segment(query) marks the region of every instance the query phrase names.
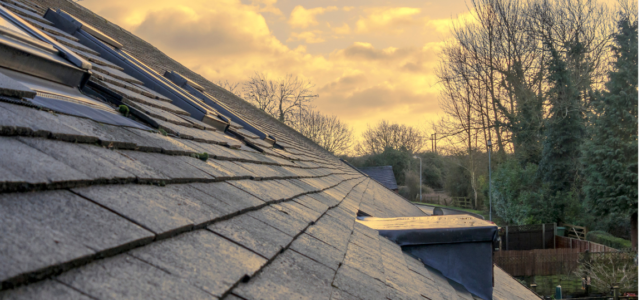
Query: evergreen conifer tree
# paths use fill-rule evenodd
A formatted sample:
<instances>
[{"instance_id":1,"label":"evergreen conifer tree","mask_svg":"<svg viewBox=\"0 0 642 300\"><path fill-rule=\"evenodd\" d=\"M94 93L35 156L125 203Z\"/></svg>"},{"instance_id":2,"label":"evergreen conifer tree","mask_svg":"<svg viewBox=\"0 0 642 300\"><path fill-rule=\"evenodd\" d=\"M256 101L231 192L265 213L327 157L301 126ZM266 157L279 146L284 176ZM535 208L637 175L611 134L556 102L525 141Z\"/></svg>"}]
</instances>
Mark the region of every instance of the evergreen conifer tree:
<instances>
[{"instance_id":1,"label":"evergreen conifer tree","mask_svg":"<svg viewBox=\"0 0 642 300\"><path fill-rule=\"evenodd\" d=\"M551 86L548 95L550 106L550 115L546 123L545 136L542 153L542 158L539 165L539 174L545 189L546 198L550 201L548 209L540 216L541 220L547 222L563 220L565 208L576 201L580 150L584 126L582 118L580 94L573 84L567 65L557 50L549 44L548 48L551 55L548 64L549 73L547 79ZM583 44L575 42L567 48L567 60L571 61L584 54Z\"/></svg>"},{"instance_id":2,"label":"evergreen conifer tree","mask_svg":"<svg viewBox=\"0 0 642 300\"><path fill-rule=\"evenodd\" d=\"M604 216L610 213L628 213L633 217L637 215L638 179L638 120L637 116L638 106L638 38L637 21L632 24L624 17L618 24L619 30L615 37L615 44L613 51L616 59L614 71L609 74L609 80L606 84L606 90L596 95L592 104L593 112L589 129L589 137L583 146L583 161L585 179L584 192L587 206L596 216ZM637 235L637 224L632 223L633 229L631 233Z\"/></svg>"}]
</instances>

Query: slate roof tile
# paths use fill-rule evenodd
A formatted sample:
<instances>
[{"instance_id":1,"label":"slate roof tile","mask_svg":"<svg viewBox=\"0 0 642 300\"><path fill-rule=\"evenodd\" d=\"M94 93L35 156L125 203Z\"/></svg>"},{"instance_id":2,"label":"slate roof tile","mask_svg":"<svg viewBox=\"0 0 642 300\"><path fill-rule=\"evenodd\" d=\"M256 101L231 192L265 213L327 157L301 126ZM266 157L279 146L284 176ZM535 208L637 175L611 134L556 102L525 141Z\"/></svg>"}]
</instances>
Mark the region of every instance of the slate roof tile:
<instances>
[{"instance_id":1,"label":"slate roof tile","mask_svg":"<svg viewBox=\"0 0 642 300\"><path fill-rule=\"evenodd\" d=\"M86 179L102 182L132 182L135 178L134 174L128 172L118 167L107 160L96 156L93 152L89 151L70 143L58 141L37 138L18 138L18 140L44 153L86 175Z\"/></svg>"},{"instance_id":2,"label":"slate roof tile","mask_svg":"<svg viewBox=\"0 0 642 300\"><path fill-rule=\"evenodd\" d=\"M91 300L91 298L61 283L54 280L47 280L10 290L1 295L0 298L4 300L23 300L40 299L63 300Z\"/></svg>"},{"instance_id":3,"label":"slate roof tile","mask_svg":"<svg viewBox=\"0 0 642 300\"><path fill-rule=\"evenodd\" d=\"M386 299L387 290L386 289L386 285L382 282L363 273L349 266L342 265L337 272L332 285L337 288L351 295L363 300Z\"/></svg>"},{"instance_id":4,"label":"slate roof tile","mask_svg":"<svg viewBox=\"0 0 642 300\"><path fill-rule=\"evenodd\" d=\"M180 156L172 156L155 153L146 153L137 151L119 150L119 152L129 158L136 160L141 163L148 166L158 173L170 178L169 181L173 183L203 181L212 181L216 178L207 173L191 165L186 163L186 160L199 160L195 158Z\"/></svg>"},{"instance_id":5,"label":"slate roof tile","mask_svg":"<svg viewBox=\"0 0 642 300\"><path fill-rule=\"evenodd\" d=\"M309 227L306 231L308 234L343 252L345 252L351 233L351 229L345 227L345 226L338 224L334 218L328 216L324 216L317 221L314 225Z\"/></svg>"},{"instance_id":6,"label":"slate roof tile","mask_svg":"<svg viewBox=\"0 0 642 300\"><path fill-rule=\"evenodd\" d=\"M277 204L273 204L272 206L288 214L289 215L309 223L315 222L322 214L322 213L314 211L293 201L284 202Z\"/></svg>"},{"instance_id":7,"label":"slate roof tile","mask_svg":"<svg viewBox=\"0 0 642 300\"><path fill-rule=\"evenodd\" d=\"M333 292L331 297L330 300L358 300L360 299L347 293L339 289L335 288L333 288Z\"/></svg>"},{"instance_id":8,"label":"slate roof tile","mask_svg":"<svg viewBox=\"0 0 642 300\"><path fill-rule=\"evenodd\" d=\"M66 272L55 279L83 293L98 299L179 299L216 299L213 295L183 278L170 274L166 271L134 257L124 254L114 257L96 261L88 265Z\"/></svg>"},{"instance_id":9,"label":"slate roof tile","mask_svg":"<svg viewBox=\"0 0 642 300\"><path fill-rule=\"evenodd\" d=\"M61 269L69 268L68 261L89 260L94 251L62 233L46 227L30 222L19 216L3 215L0 222L3 232L0 236L0 243L3 247L2 254L3 259L0 260L0 279L2 283L1 288L4 289L33 280L42 278Z\"/></svg>"},{"instance_id":10,"label":"slate roof tile","mask_svg":"<svg viewBox=\"0 0 642 300\"><path fill-rule=\"evenodd\" d=\"M136 182L141 183L156 183L165 181L169 181L170 178L155 171L152 168L145 165L116 151L109 149L103 147L85 144L79 144L75 145L80 152L86 151L92 153L97 161L101 161L102 160L107 161L116 167L136 177Z\"/></svg>"},{"instance_id":11,"label":"slate roof tile","mask_svg":"<svg viewBox=\"0 0 642 300\"><path fill-rule=\"evenodd\" d=\"M297 218L291 216L275 208L270 206L266 206L258 210L247 213L253 217L293 237L301 233L309 224Z\"/></svg>"},{"instance_id":12,"label":"slate roof tile","mask_svg":"<svg viewBox=\"0 0 642 300\"><path fill-rule=\"evenodd\" d=\"M206 230L193 231L174 238L158 242L130 252L131 255L166 271L175 276L187 279L190 283L215 296L220 297L245 276L253 276L267 260L252 252L218 235Z\"/></svg>"},{"instance_id":13,"label":"slate roof tile","mask_svg":"<svg viewBox=\"0 0 642 300\"><path fill-rule=\"evenodd\" d=\"M2 135L24 135L40 137L47 137L74 142L78 141L88 143L93 143L99 140L95 137L87 137L83 132L64 124L60 121L61 117L48 112L42 111L32 108L0 102L0 124Z\"/></svg>"},{"instance_id":14,"label":"slate roof tile","mask_svg":"<svg viewBox=\"0 0 642 300\"><path fill-rule=\"evenodd\" d=\"M332 269L336 271L342 263L345 253L305 233L300 235L297 239L293 241L290 247L293 250Z\"/></svg>"},{"instance_id":15,"label":"slate roof tile","mask_svg":"<svg viewBox=\"0 0 642 300\"><path fill-rule=\"evenodd\" d=\"M44 188L61 187L68 187L86 184L89 180L86 175L42 152L30 147L14 138L0 137L0 166L11 173L25 180L25 184ZM11 178L6 178L5 184L11 182Z\"/></svg>"},{"instance_id":16,"label":"slate roof tile","mask_svg":"<svg viewBox=\"0 0 642 300\"><path fill-rule=\"evenodd\" d=\"M343 261L343 265L351 267L365 274L382 282L386 281L382 259L382 256L378 249L372 249L362 248L353 243L352 239L348 245L344 260Z\"/></svg>"},{"instance_id":17,"label":"slate roof tile","mask_svg":"<svg viewBox=\"0 0 642 300\"><path fill-rule=\"evenodd\" d=\"M283 254L278 256L273 262L247 283L239 285L233 292L235 294L247 299L326 299L330 297L332 290L330 284L334 275L333 270L296 252L288 250Z\"/></svg>"},{"instance_id":18,"label":"slate roof tile","mask_svg":"<svg viewBox=\"0 0 642 300\"><path fill-rule=\"evenodd\" d=\"M287 195L285 191L279 190L281 191L274 190L272 185L267 181L240 180L239 180L229 182L230 184L235 186L265 201L275 201L282 200L286 199Z\"/></svg>"},{"instance_id":19,"label":"slate roof tile","mask_svg":"<svg viewBox=\"0 0 642 300\"><path fill-rule=\"evenodd\" d=\"M109 249L121 247L126 244L140 243L144 240L149 240L153 237L152 233L105 209L70 192L61 191L22 193L13 195L7 194L0 195L0 210L3 215L10 215L19 216L32 223L58 231L96 251L105 251Z\"/></svg>"},{"instance_id":20,"label":"slate roof tile","mask_svg":"<svg viewBox=\"0 0 642 300\"><path fill-rule=\"evenodd\" d=\"M295 201L303 206L320 213L324 213L328 210L329 206L313 198L308 195L304 195L296 198L293 200Z\"/></svg>"},{"instance_id":21,"label":"slate roof tile","mask_svg":"<svg viewBox=\"0 0 642 300\"><path fill-rule=\"evenodd\" d=\"M264 201L236 187L225 182L218 182L214 183L193 183L188 185L208 195L214 202L214 200L226 203L230 210L222 210L229 214L234 214L250 208L266 205ZM222 209L220 207L216 206L218 209Z\"/></svg>"},{"instance_id":22,"label":"slate roof tile","mask_svg":"<svg viewBox=\"0 0 642 300\"><path fill-rule=\"evenodd\" d=\"M196 214L198 209L202 208L197 204L187 200L173 193L168 188L161 191L161 187L138 185L128 185L124 188L117 185L112 185L108 186L95 186L73 189L72 191L101 205L111 210L160 236L170 236L191 229L194 225L194 220L190 219L190 210ZM188 208L182 208L183 204L187 202ZM206 208L200 213L207 213Z\"/></svg>"},{"instance_id":23,"label":"slate roof tile","mask_svg":"<svg viewBox=\"0 0 642 300\"><path fill-rule=\"evenodd\" d=\"M292 241L292 237L246 214L244 214L228 220L217 222L209 226L208 229L224 237L237 243L267 259L274 257Z\"/></svg>"}]
</instances>

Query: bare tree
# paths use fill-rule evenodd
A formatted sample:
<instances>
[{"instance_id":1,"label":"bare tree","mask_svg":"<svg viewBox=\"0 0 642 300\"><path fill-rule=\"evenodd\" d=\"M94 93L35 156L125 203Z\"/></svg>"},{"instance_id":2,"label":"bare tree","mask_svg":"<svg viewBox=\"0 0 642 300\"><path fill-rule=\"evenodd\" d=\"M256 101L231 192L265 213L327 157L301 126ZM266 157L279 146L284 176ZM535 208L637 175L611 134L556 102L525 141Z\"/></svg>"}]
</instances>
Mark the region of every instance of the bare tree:
<instances>
[{"instance_id":1,"label":"bare tree","mask_svg":"<svg viewBox=\"0 0 642 300\"><path fill-rule=\"evenodd\" d=\"M501 154L505 152L513 152L523 161L536 163L541 150L542 130L549 104L544 100L549 87L545 79L548 71L546 63L550 55L545 46L545 40L552 40L554 48L560 53L567 54L569 45L582 45L583 51L580 56L563 56L571 70L573 83L582 93L584 102L588 101L589 91L601 85L610 66L608 51L611 41L610 36L614 29L614 21L610 9L596 0L470 0L470 11L474 19L461 22L453 22L452 31L454 39L442 49L440 66L437 71L442 84L441 106L450 120L440 123L446 128L436 128L437 132L461 134L451 140L461 139L460 147L466 147L468 152L475 148L471 139L492 140L493 148ZM622 7L633 6L623 2Z\"/></svg>"},{"instance_id":2,"label":"bare tree","mask_svg":"<svg viewBox=\"0 0 642 300\"><path fill-rule=\"evenodd\" d=\"M354 142L353 131L350 127L335 116L324 115L317 111L311 110L307 110L302 113L302 117L297 120L296 128L302 134L333 154L343 154L351 148Z\"/></svg>"},{"instance_id":3,"label":"bare tree","mask_svg":"<svg viewBox=\"0 0 642 300\"><path fill-rule=\"evenodd\" d=\"M384 151L384 149L390 147L396 149L400 149L404 147L412 153L420 152L424 145L424 138L420 130L413 127L400 124L392 124L382 119L375 127L370 127L368 124L368 129L362 133L363 140L355 146L355 150L359 155L363 155L380 153Z\"/></svg>"},{"instance_id":4,"label":"bare tree","mask_svg":"<svg viewBox=\"0 0 642 300\"><path fill-rule=\"evenodd\" d=\"M235 95L243 99L240 84L239 82L233 83L232 83L227 80L224 81L220 80L216 82L215 83L215 84L225 89Z\"/></svg>"},{"instance_id":5,"label":"bare tree","mask_svg":"<svg viewBox=\"0 0 642 300\"><path fill-rule=\"evenodd\" d=\"M273 80L268 78L264 73L255 73L249 80L243 83L244 98L254 104L260 109L271 115L280 121L292 126L296 121L297 114L301 115L308 108L313 98L319 96L313 94L312 90L314 86L311 82L290 74L287 75L283 78Z\"/></svg>"}]
</instances>

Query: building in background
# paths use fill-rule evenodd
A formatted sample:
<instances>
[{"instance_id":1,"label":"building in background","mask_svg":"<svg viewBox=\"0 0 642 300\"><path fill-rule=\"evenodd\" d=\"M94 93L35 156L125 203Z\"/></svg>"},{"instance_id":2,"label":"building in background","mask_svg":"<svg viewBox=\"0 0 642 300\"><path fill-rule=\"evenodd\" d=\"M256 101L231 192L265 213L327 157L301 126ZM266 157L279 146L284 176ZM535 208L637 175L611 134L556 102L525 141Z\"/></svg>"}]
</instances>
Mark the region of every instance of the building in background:
<instances>
[{"instance_id":1,"label":"building in background","mask_svg":"<svg viewBox=\"0 0 642 300\"><path fill-rule=\"evenodd\" d=\"M365 173L373 179L380 183L385 187L397 193L399 191L396 179L393 170L392 166L377 166L375 167L368 167L360 168L361 171Z\"/></svg>"}]
</instances>

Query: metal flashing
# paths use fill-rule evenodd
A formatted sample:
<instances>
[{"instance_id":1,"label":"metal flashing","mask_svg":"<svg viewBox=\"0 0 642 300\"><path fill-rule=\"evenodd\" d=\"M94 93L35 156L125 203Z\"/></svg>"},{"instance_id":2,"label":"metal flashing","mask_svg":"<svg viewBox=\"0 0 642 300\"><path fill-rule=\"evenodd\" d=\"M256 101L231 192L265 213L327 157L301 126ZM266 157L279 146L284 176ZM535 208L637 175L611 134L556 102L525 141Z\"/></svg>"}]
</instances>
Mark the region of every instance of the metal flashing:
<instances>
[{"instance_id":1,"label":"metal flashing","mask_svg":"<svg viewBox=\"0 0 642 300\"><path fill-rule=\"evenodd\" d=\"M214 108L223 114L223 116L240 125L245 129L257 135L261 139L267 139L268 134L251 125L248 121L234 113L231 109L211 95L194 87L193 82L175 71L166 71L164 76L180 87L201 100L206 104Z\"/></svg>"},{"instance_id":2,"label":"metal flashing","mask_svg":"<svg viewBox=\"0 0 642 300\"><path fill-rule=\"evenodd\" d=\"M45 42L50 44L59 51L62 56L73 64L77 67L86 70L91 70L92 66L89 62L78 55L49 36L22 19L12 12L3 7L0 6L0 16L4 17L12 22L20 28L25 31L37 38Z\"/></svg>"},{"instance_id":3,"label":"metal flashing","mask_svg":"<svg viewBox=\"0 0 642 300\"><path fill-rule=\"evenodd\" d=\"M58 83L73 87L82 87L91 75L88 69L80 68L65 58L64 52L57 48L46 40L38 39L38 34L44 33L30 31L27 26L30 25L14 15L12 17L11 12L0 6L0 21L7 26L0 26L0 66L9 69L49 80Z\"/></svg>"},{"instance_id":4,"label":"metal flashing","mask_svg":"<svg viewBox=\"0 0 642 300\"><path fill-rule=\"evenodd\" d=\"M77 27L77 30L82 30L90 34L105 43L117 49L122 49L123 45L114 39L105 34L99 30L77 18L72 15L61 9L58 9L57 12L62 17L66 18ZM46 12L49 13L51 9Z\"/></svg>"}]
</instances>

